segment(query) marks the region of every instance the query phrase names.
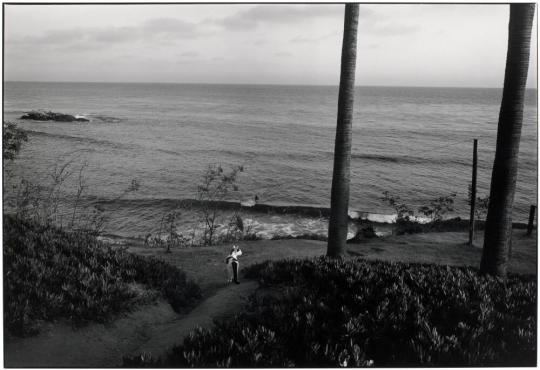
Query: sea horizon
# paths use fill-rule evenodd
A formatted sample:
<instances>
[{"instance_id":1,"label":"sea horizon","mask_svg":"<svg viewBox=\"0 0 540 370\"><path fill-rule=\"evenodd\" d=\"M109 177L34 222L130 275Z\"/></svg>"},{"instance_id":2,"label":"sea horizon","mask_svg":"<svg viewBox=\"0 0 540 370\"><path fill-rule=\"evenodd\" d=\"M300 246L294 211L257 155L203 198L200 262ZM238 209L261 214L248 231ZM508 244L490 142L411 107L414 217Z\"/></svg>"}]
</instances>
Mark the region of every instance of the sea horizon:
<instances>
[{"instance_id":1,"label":"sea horizon","mask_svg":"<svg viewBox=\"0 0 540 370\"><path fill-rule=\"evenodd\" d=\"M320 87L339 87L339 84L307 84L259 83L212 82L179 82L131 81L44 81L22 80L4 80L4 83L47 83L70 84L124 84L175 85L193 85L240 86L277 86ZM435 86L419 85L390 85L380 84L376 85L366 84L355 84L355 87L376 88L414 88L453 89L502 89L504 86L448 86L440 85ZM526 90L538 90L538 87L526 87Z\"/></svg>"}]
</instances>

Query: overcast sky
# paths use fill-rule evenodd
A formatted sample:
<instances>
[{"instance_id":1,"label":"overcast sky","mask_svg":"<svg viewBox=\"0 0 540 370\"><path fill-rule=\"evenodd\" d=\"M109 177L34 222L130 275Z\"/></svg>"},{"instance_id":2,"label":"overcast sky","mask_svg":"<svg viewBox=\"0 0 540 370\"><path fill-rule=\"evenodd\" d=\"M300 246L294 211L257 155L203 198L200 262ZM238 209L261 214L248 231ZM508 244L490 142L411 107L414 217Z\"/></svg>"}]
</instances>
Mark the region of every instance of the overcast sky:
<instances>
[{"instance_id":1,"label":"overcast sky","mask_svg":"<svg viewBox=\"0 0 540 370\"><path fill-rule=\"evenodd\" d=\"M338 85L344 5L227 5L196 5L5 5L5 80L25 81L170 82L289 84ZM356 84L363 85L444 86L502 87L507 44L509 5L370 4L360 6ZM536 87L536 20L535 16L528 87Z\"/></svg>"}]
</instances>

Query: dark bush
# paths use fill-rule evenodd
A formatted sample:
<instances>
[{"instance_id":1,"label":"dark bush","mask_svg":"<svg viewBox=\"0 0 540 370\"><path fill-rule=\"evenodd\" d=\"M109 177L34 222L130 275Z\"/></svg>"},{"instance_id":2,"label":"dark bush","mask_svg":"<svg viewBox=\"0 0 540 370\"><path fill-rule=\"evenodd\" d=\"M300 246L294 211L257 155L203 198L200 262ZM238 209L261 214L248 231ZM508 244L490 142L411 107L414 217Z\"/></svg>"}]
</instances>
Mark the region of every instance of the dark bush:
<instances>
[{"instance_id":1,"label":"dark bush","mask_svg":"<svg viewBox=\"0 0 540 370\"><path fill-rule=\"evenodd\" d=\"M403 220L399 222L396 222L396 229L395 231L397 235L420 233L437 232L441 232L464 231L469 229L469 220L458 217L442 220L438 220L422 224L409 220L410 221ZM475 227L477 231L484 230L485 222L481 220L477 220L475 223ZM521 223L513 223L513 229L526 229L528 224Z\"/></svg>"},{"instance_id":2,"label":"dark bush","mask_svg":"<svg viewBox=\"0 0 540 370\"><path fill-rule=\"evenodd\" d=\"M303 233L305 234L295 235L296 236L290 235L276 235L271 238L271 240L282 240L299 239L312 240L323 241L327 241L328 239L326 235L324 235L313 233Z\"/></svg>"},{"instance_id":3,"label":"dark bush","mask_svg":"<svg viewBox=\"0 0 540 370\"><path fill-rule=\"evenodd\" d=\"M53 227L46 227L8 215L4 215L4 246L3 250L4 268L4 324L9 333L16 335L35 334L39 320L49 320L60 317L71 319L74 324L79 325L91 320L103 322L116 313L130 309L136 301L136 294L129 284L139 283L160 291L177 311L190 305L201 296L199 288L195 283L188 281L182 271L162 261L140 257L119 249L114 249L99 241L93 236L83 233L66 232Z\"/></svg>"},{"instance_id":4,"label":"dark bush","mask_svg":"<svg viewBox=\"0 0 540 370\"><path fill-rule=\"evenodd\" d=\"M397 220L395 232L398 235L419 233L438 232L442 232L461 231L468 230L469 225L469 221L458 217L444 220L437 220L422 224L415 221L408 220ZM484 221L476 221L476 230L484 230Z\"/></svg>"},{"instance_id":5,"label":"dark bush","mask_svg":"<svg viewBox=\"0 0 540 370\"><path fill-rule=\"evenodd\" d=\"M417 222L408 220L397 219L395 225L395 231L396 235L412 234L426 232L431 230L431 228L427 226L429 224L421 224Z\"/></svg>"},{"instance_id":6,"label":"dark bush","mask_svg":"<svg viewBox=\"0 0 540 370\"><path fill-rule=\"evenodd\" d=\"M358 260L345 262L320 258L312 260L269 262L247 268L244 273L249 277L257 277L263 287L269 287L269 293L253 296L245 312L231 321L221 323L211 330L195 330L182 344L171 351L167 358L152 363L157 366L192 367L260 367L305 366L311 367L364 366L534 366L536 362L536 277L512 275L504 282L488 276L480 276L476 269L422 264L408 264ZM132 367L145 364L132 358L127 360Z\"/></svg>"},{"instance_id":7,"label":"dark bush","mask_svg":"<svg viewBox=\"0 0 540 370\"><path fill-rule=\"evenodd\" d=\"M20 128L14 123L3 121L3 160L14 160L20 149L22 143L27 141L28 137L26 131Z\"/></svg>"},{"instance_id":8,"label":"dark bush","mask_svg":"<svg viewBox=\"0 0 540 370\"><path fill-rule=\"evenodd\" d=\"M370 239L377 238L377 235L375 229L372 225L368 225L358 229L354 237L352 238L347 240L347 243L360 243L366 240L366 239Z\"/></svg>"}]
</instances>

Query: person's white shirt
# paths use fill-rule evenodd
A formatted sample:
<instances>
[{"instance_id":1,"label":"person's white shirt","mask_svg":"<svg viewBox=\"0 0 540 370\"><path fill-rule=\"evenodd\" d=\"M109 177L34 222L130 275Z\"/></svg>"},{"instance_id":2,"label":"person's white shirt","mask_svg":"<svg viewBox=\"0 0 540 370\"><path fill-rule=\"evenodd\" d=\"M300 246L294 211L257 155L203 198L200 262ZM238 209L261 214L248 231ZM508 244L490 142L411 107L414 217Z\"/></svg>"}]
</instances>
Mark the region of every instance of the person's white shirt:
<instances>
[{"instance_id":1,"label":"person's white shirt","mask_svg":"<svg viewBox=\"0 0 540 370\"><path fill-rule=\"evenodd\" d=\"M242 255L242 251L239 249L237 250L232 252L231 255L234 259L237 259L237 257Z\"/></svg>"},{"instance_id":2,"label":"person's white shirt","mask_svg":"<svg viewBox=\"0 0 540 370\"><path fill-rule=\"evenodd\" d=\"M225 262L229 264L233 262L233 261L238 262L238 257L242 255L242 251L238 248L239 249L234 249L233 247L233 249L227 257Z\"/></svg>"}]
</instances>

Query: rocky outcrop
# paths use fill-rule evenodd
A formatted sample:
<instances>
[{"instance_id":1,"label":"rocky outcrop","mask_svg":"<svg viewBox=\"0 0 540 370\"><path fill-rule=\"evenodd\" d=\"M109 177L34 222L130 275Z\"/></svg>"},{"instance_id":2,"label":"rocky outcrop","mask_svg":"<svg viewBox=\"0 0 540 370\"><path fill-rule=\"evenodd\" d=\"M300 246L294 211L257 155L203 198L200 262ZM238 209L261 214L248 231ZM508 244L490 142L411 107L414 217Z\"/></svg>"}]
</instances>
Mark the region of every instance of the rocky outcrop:
<instances>
[{"instance_id":1,"label":"rocky outcrop","mask_svg":"<svg viewBox=\"0 0 540 370\"><path fill-rule=\"evenodd\" d=\"M88 122L89 120L85 118L80 117L76 117L72 115L53 112L49 111L49 112L32 111L27 113L20 117L20 119L43 121L71 122Z\"/></svg>"}]
</instances>

